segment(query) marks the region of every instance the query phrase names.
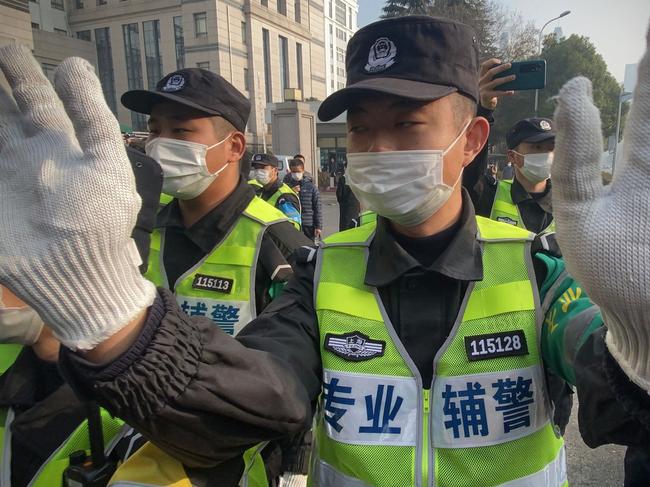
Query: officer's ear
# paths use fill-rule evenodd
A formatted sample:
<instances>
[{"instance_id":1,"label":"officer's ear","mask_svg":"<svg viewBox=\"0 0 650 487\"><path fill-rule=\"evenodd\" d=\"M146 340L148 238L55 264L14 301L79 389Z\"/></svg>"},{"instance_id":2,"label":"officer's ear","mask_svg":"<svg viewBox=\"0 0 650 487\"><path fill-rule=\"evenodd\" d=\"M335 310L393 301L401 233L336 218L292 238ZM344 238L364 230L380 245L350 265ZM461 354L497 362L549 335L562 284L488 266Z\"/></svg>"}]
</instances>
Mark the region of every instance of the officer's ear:
<instances>
[{"instance_id":1,"label":"officer's ear","mask_svg":"<svg viewBox=\"0 0 650 487\"><path fill-rule=\"evenodd\" d=\"M509 161L514 165L520 168L523 166L523 157L514 150L511 149L506 152L508 160Z\"/></svg>"},{"instance_id":2,"label":"officer's ear","mask_svg":"<svg viewBox=\"0 0 650 487\"><path fill-rule=\"evenodd\" d=\"M463 160L463 167L464 167L471 163L481 151L488 139L490 130L489 123L484 117L475 117L469 124L466 130L466 142L464 147Z\"/></svg>"},{"instance_id":3,"label":"officer's ear","mask_svg":"<svg viewBox=\"0 0 650 487\"><path fill-rule=\"evenodd\" d=\"M228 162L236 162L240 160L246 152L246 140L244 135L240 131L235 131L231 136L229 141L228 156Z\"/></svg>"}]
</instances>

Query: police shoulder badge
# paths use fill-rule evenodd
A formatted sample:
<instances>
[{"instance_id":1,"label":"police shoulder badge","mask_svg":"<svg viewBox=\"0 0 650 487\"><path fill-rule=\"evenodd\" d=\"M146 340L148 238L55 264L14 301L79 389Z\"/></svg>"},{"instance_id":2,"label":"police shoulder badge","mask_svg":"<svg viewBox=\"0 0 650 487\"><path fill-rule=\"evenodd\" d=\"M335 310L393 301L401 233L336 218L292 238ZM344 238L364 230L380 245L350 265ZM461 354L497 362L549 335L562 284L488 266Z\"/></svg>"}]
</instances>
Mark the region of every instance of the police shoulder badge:
<instances>
[{"instance_id":1,"label":"police shoulder badge","mask_svg":"<svg viewBox=\"0 0 650 487\"><path fill-rule=\"evenodd\" d=\"M381 72L389 68L396 62L397 50L396 46L393 41L386 37L381 37L375 41L370 50L368 57L368 61L364 69L369 73L374 73Z\"/></svg>"},{"instance_id":2,"label":"police shoulder badge","mask_svg":"<svg viewBox=\"0 0 650 487\"><path fill-rule=\"evenodd\" d=\"M162 91L169 92L173 92L181 90L185 85L185 78L179 74L175 74L168 79L166 83L162 89Z\"/></svg>"},{"instance_id":3,"label":"police shoulder badge","mask_svg":"<svg viewBox=\"0 0 650 487\"><path fill-rule=\"evenodd\" d=\"M378 356L383 356L385 351L385 341L375 340L360 332L355 331L348 333L339 335L330 333L326 334L324 342L324 348L329 351L342 358L349 361L362 361L371 359Z\"/></svg>"}]
</instances>

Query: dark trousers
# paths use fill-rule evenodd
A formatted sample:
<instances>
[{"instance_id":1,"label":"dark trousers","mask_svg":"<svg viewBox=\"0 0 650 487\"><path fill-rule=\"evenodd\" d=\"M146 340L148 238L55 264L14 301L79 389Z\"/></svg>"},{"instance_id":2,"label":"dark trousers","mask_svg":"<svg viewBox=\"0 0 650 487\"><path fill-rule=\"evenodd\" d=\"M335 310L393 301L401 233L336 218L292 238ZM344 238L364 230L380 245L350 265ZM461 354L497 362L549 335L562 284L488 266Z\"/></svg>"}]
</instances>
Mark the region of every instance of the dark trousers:
<instances>
[{"instance_id":1,"label":"dark trousers","mask_svg":"<svg viewBox=\"0 0 650 487\"><path fill-rule=\"evenodd\" d=\"M302 228L303 233L311 240L313 241L315 237L315 227L313 226L307 226L303 225Z\"/></svg>"}]
</instances>

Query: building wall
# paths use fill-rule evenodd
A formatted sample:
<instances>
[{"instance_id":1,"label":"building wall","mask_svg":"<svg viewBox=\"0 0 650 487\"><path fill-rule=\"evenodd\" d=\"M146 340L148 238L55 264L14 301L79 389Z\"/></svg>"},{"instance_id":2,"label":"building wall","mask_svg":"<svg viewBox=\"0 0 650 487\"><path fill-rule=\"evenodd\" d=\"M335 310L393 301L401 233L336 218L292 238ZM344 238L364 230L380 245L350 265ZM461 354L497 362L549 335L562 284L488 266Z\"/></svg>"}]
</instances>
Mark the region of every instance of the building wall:
<instances>
[{"instance_id":1,"label":"building wall","mask_svg":"<svg viewBox=\"0 0 650 487\"><path fill-rule=\"evenodd\" d=\"M39 2L29 1L29 8L32 24L35 28L49 32L55 32L55 29L61 33L60 31L64 31L68 34L68 26L65 9L65 2L61 1L62 8L54 8L50 0L43 0Z\"/></svg>"},{"instance_id":2,"label":"building wall","mask_svg":"<svg viewBox=\"0 0 650 487\"><path fill-rule=\"evenodd\" d=\"M335 91L344 87L346 83L345 68L345 54L348 42L357 29L358 0L324 0L324 29L326 69L326 86L328 95ZM345 11L345 22L340 22L342 19L337 16L337 6L343 7Z\"/></svg>"},{"instance_id":3,"label":"building wall","mask_svg":"<svg viewBox=\"0 0 650 487\"><path fill-rule=\"evenodd\" d=\"M196 0L191 2L176 0L106 0L106 5L97 6L95 0L85 0L83 9L73 8L77 0L72 0L68 18L73 34L90 30L95 41L95 29L108 27L110 31L116 98L129 89L127 77L122 26L129 23L138 23L143 85L145 89L150 85L146 70L143 21L160 20L160 48L164 75L177 69L173 22L173 17L182 16L184 40L184 67L206 66L229 81L250 99L253 107L248 127L248 141L258 145L268 127L262 119L266 102L281 102L279 36L288 38L288 88L298 88L298 77L296 55L296 43L302 44L303 70L303 97L323 99L326 94L325 81L322 3L315 0L286 0L286 16L278 11L278 0L268 0L268 6L263 6L260 0ZM271 59L271 99L266 101L262 28L269 31ZM195 30L195 15L205 13L208 32L198 37ZM116 112L121 123L131 125L131 113L117 102ZM296 22L296 3L299 3L300 22Z\"/></svg>"},{"instance_id":4,"label":"building wall","mask_svg":"<svg viewBox=\"0 0 650 487\"><path fill-rule=\"evenodd\" d=\"M0 45L4 45L12 42L16 42L26 45L33 49L33 42L31 24L31 19L27 0L0 0Z\"/></svg>"},{"instance_id":5,"label":"building wall","mask_svg":"<svg viewBox=\"0 0 650 487\"><path fill-rule=\"evenodd\" d=\"M97 64L96 51L94 43L70 37L57 33L34 29L33 31L34 47L34 56L39 63L50 80L53 80L53 74L55 69L65 58L75 56L83 58L91 63L96 68Z\"/></svg>"}]
</instances>

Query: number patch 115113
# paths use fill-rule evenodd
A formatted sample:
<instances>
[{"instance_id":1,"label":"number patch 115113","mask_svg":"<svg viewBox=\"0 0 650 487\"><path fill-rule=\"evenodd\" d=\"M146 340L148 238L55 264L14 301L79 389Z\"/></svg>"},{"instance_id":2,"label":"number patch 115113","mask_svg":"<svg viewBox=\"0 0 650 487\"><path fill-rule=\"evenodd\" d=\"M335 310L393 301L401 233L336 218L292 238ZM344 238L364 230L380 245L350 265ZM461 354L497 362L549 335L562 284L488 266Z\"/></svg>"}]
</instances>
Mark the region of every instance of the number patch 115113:
<instances>
[{"instance_id":1,"label":"number patch 115113","mask_svg":"<svg viewBox=\"0 0 650 487\"><path fill-rule=\"evenodd\" d=\"M232 291L234 280L215 276L211 276L200 274L196 274L192 284L192 288L209 291L213 291L221 293L230 294Z\"/></svg>"},{"instance_id":2,"label":"number patch 115113","mask_svg":"<svg viewBox=\"0 0 650 487\"><path fill-rule=\"evenodd\" d=\"M529 353L525 334L523 330L515 330L511 331L498 333L465 337L465 347L469 361L475 361L510 356L526 355Z\"/></svg>"}]
</instances>

